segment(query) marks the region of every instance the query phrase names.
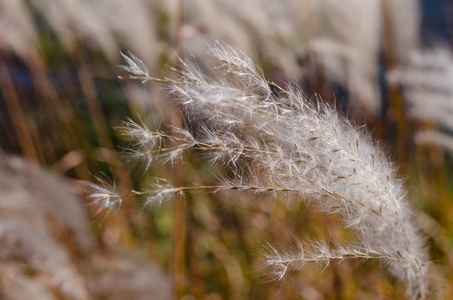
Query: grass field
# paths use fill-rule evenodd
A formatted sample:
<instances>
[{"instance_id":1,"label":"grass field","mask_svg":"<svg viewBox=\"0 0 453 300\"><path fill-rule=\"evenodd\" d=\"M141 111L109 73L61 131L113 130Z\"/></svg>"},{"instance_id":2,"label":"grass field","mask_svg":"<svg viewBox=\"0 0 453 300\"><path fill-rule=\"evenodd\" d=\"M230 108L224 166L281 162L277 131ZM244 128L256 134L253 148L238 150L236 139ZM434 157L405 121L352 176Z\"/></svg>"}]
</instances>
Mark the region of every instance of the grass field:
<instances>
[{"instance_id":1,"label":"grass field","mask_svg":"<svg viewBox=\"0 0 453 300\"><path fill-rule=\"evenodd\" d=\"M35 294L37 299L405 299L449 299L453 277L453 190L452 179L453 121L453 57L448 39L449 10L447 4L441 17L433 6L413 0L333 1L222 1L218 0L164 1L145 0L123 1L0 1L0 174L0 248L0 294L2 299L23 299ZM352 253L386 240L394 261L414 255L414 261L420 263L414 249L402 253L399 224L409 221L421 230L414 239L424 239L431 266L423 281L433 294L410 296L412 279L398 275L384 255ZM385 214L387 190L396 186L406 215L397 215L382 232L377 230L382 224L342 202L328 202L344 190L358 206L377 205ZM325 104L334 109L331 116L354 124L331 150L318 135L331 138L322 127L327 122L322 108L314 115L306 112ZM286 276L276 280L275 269L264 267L273 246L280 255L300 250L302 244L309 262L284 271ZM281 100L288 94L286 82L299 86L308 108ZM99 179L106 185L94 193L110 197L90 197L80 186L79 179L97 184ZM385 167L368 170L343 161L363 156ZM242 50L251 61L225 51L208 56L209 45ZM336 174L323 169L340 169L347 164L348 185L331 180ZM258 102L257 107L228 105L230 100L240 98ZM262 73L239 72L235 67L253 62ZM312 126L294 118L302 115L317 120L308 133L297 127ZM195 65L200 74L184 73L184 62ZM202 76L216 76L218 81L203 83ZM195 99L206 99L206 105L192 105ZM325 251L332 259L323 259L316 250ZM285 165L275 163L290 158L295 160ZM365 234L371 234L370 241L363 243ZM213 68L217 59L224 68ZM124 197L110 196L113 190ZM335 182L335 186L323 187L328 182Z\"/></svg>"}]
</instances>

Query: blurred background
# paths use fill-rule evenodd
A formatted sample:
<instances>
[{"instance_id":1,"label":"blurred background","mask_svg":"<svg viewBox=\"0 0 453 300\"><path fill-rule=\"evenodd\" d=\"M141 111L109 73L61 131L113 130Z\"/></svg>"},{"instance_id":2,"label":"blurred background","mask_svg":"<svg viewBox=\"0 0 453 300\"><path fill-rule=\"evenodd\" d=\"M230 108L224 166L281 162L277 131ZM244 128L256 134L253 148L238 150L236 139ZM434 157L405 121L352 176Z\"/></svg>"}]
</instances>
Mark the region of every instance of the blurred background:
<instances>
[{"instance_id":1,"label":"blurred background","mask_svg":"<svg viewBox=\"0 0 453 300\"><path fill-rule=\"evenodd\" d=\"M406 182L410 197L419 212L414 218L426 237L434 265L432 274L440 300L452 294L453 274L453 57L452 52L453 0L281 0L128 0L0 0L0 299L402 299L405 289L375 262L360 263L352 261L334 262L327 268L307 266L289 277L283 285L266 281L265 272L259 269L265 244L294 245L296 239L327 237L340 240L347 235L333 217L320 214L303 203L284 204L237 194L189 195L184 203L157 212L143 206L141 199L126 198L121 208L109 215L85 200L77 182L101 177L112 178L123 192L146 183L157 171L144 172L132 167L118 155L125 143L115 129L127 118L163 123L178 119L178 111L169 104L166 90L157 83L145 83L117 79L125 72L116 66L125 63L119 53L130 51L145 62L153 77L171 76L180 58L205 66L207 44L219 41L243 51L253 59L269 79L279 84L294 82L301 86L308 99L320 98L337 107L341 113L358 125L364 125L387 151ZM189 157L179 180L186 182L212 180L208 166L194 154Z\"/></svg>"}]
</instances>

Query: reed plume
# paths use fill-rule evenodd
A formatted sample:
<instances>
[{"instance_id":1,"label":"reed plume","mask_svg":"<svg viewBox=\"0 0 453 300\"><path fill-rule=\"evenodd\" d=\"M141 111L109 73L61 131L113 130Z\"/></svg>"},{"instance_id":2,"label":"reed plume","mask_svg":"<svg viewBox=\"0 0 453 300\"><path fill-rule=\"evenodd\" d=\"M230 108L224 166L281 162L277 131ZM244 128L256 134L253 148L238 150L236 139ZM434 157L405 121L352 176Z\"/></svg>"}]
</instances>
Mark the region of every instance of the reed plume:
<instances>
[{"instance_id":1,"label":"reed plume","mask_svg":"<svg viewBox=\"0 0 453 300\"><path fill-rule=\"evenodd\" d=\"M203 190L208 191L231 190L250 191L255 193L286 194L309 201L324 212L338 215L345 227L355 230L355 241L332 249L322 241L304 243L298 250L281 253L272 249L267 256L267 265L271 274L280 280L291 269L309 262L327 263L331 260L358 259L379 259L393 275L405 283L408 297L412 299L426 299L429 293L428 274L430 263L424 242L412 220L412 213L402 181L397 177L395 169L371 137L338 115L333 108L319 101L311 104L297 87L291 86L283 88L265 79L262 73L246 55L228 46L217 44L208 51L219 63L210 76L206 76L197 68L182 61L178 79L165 78L161 79L152 78L143 63L132 55L125 58L128 64L125 68L133 79L157 81L167 83L172 98L180 107L187 128L171 128L171 133L161 130L151 130L142 124L128 120L121 131L130 139L133 156L144 159L149 167L157 160L173 161L182 158L182 153L187 149L195 149L208 155L210 162L223 165L229 175L218 175L222 178L218 184L210 186L172 186L169 181L159 181L150 189L130 193L146 196L148 204L165 201L180 193ZM98 197L105 208L109 198L114 207L119 201L119 194L115 191L106 192L104 185L91 199Z\"/></svg>"}]
</instances>

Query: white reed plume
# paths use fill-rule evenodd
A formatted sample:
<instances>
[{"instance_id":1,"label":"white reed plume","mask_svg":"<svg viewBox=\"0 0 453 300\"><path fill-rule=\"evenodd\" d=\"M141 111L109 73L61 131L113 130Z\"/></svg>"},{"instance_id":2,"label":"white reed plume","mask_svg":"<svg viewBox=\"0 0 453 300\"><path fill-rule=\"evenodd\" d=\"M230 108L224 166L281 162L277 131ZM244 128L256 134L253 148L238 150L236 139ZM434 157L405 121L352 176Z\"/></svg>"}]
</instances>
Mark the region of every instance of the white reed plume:
<instances>
[{"instance_id":1,"label":"white reed plume","mask_svg":"<svg viewBox=\"0 0 453 300\"><path fill-rule=\"evenodd\" d=\"M405 98L408 104L408 114L412 117L419 120L431 122L449 131L453 131L453 121L451 117L453 110L453 88L451 84L453 77L453 56L450 49L442 45L438 45L430 49L426 49L412 52L409 58L409 64L396 69L388 75L389 82L401 84Z\"/></svg>"},{"instance_id":2,"label":"white reed plume","mask_svg":"<svg viewBox=\"0 0 453 300\"><path fill-rule=\"evenodd\" d=\"M155 189L131 192L135 194L149 195L148 203L161 202L178 193L194 191L242 190L257 193L287 193L304 200L309 200L325 212L339 215L345 227L356 230L356 244L332 249L319 242L304 245L298 252L268 254L268 264L277 278L283 277L287 270L302 263L352 258L367 259L377 258L385 264L391 273L406 284L408 296L413 299L427 299L429 291L427 275L430 264L424 243L412 221L412 214L402 182L397 177L394 169L383 153L367 134L358 130L346 120L339 117L332 108L319 102L310 104L296 87L283 88L265 79L261 71L244 54L229 47L218 44L210 49L210 54L220 62L210 77L205 76L197 69L182 62L182 69L177 80L167 78L162 80L168 82L173 99L181 106L187 129L179 129L176 134L167 134L160 130L153 131L129 121L123 130L137 140L138 154L153 160L159 158L180 159L182 151L191 148L209 154L211 161L223 164L233 174L214 186L197 186L175 187L168 184L161 184ZM133 70L140 65L134 57L128 67ZM137 71L131 76L136 79Z\"/></svg>"},{"instance_id":3,"label":"white reed plume","mask_svg":"<svg viewBox=\"0 0 453 300\"><path fill-rule=\"evenodd\" d=\"M426 129L416 133L414 139L416 143L420 145L429 144L435 144L440 146L451 152L453 152L453 138L451 134L444 133L440 131Z\"/></svg>"},{"instance_id":4,"label":"white reed plume","mask_svg":"<svg viewBox=\"0 0 453 300\"><path fill-rule=\"evenodd\" d=\"M32 17L26 8L26 4L22 1L0 1L0 49L4 51L11 50L19 56L26 57L30 55L30 51L37 42L37 36L33 26L33 21Z\"/></svg>"},{"instance_id":5,"label":"white reed plume","mask_svg":"<svg viewBox=\"0 0 453 300\"><path fill-rule=\"evenodd\" d=\"M110 58L116 58L121 45L126 45L143 59L153 71L158 67L159 55L165 54L170 33L175 34L175 39L184 51L201 55L203 42L220 39L242 49L253 57L262 57L271 65L279 69L287 78L315 80L320 77L341 84L346 87L351 108L375 115L379 113L380 99L377 81L379 65L378 58L383 39L393 58L400 63L417 44L419 22L417 0L370 0L366 1L356 0L337 1L333 0L283 0L276 2L264 0L192 0L178 1L140 0L100 0L96 1L78 0L36 0L32 1L18 0L0 0L1 48L12 49L25 58L37 43L33 17L38 15L51 29L65 48L70 51L77 51L77 40L88 41L88 45L102 51ZM184 23L176 30L168 30L180 22ZM182 12L177 6L181 4Z\"/></svg>"},{"instance_id":6,"label":"white reed plume","mask_svg":"<svg viewBox=\"0 0 453 300\"><path fill-rule=\"evenodd\" d=\"M2 48L11 48L26 59L29 54L29 48L37 45L36 33L34 29L35 23L33 16L39 14L55 33L59 40L68 51L76 51L78 46L77 39L88 41L90 46L102 51L111 59L116 58L121 47L120 43L127 44L130 49L137 53L153 68L159 54L163 51L163 46L158 39L154 20L157 14L158 1L138 0L123 1L111 0L88 1L82 0L38 0L30 1L18 0L14 1L0 0L0 15Z\"/></svg>"},{"instance_id":7,"label":"white reed plume","mask_svg":"<svg viewBox=\"0 0 453 300\"><path fill-rule=\"evenodd\" d=\"M382 18L381 25L383 29L383 43L385 43L384 48L387 47L392 53L393 59L396 59L395 63L402 64L407 63L408 55L406 54L416 50L419 46L421 19L421 14L419 1L415 0L403 0L399 1L385 0L381 0L382 12ZM405 24L405 26L401 26L401 24Z\"/></svg>"},{"instance_id":8,"label":"white reed plume","mask_svg":"<svg viewBox=\"0 0 453 300\"><path fill-rule=\"evenodd\" d=\"M90 200L90 204L97 207L96 213L107 210L109 211L120 207L122 203L122 196L117 189L116 185L114 183L110 183L97 177L96 178L99 183L100 184L96 184L88 181L80 181L82 188L87 195L87 199Z\"/></svg>"},{"instance_id":9,"label":"white reed plume","mask_svg":"<svg viewBox=\"0 0 453 300\"><path fill-rule=\"evenodd\" d=\"M371 0L367 1L353 0L340 1L330 0L283 0L276 2L261 0L232 0L228 1L216 0L207 1L201 0L188 0L184 10L185 22L182 38L183 50L202 58L200 41L217 39L228 42L232 46L239 47L246 53L257 59L260 53L273 66L279 69L288 78L313 80L320 77L343 85L348 90L349 102L354 110L362 110L369 114L378 115L380 107L380 98L378 86L379 53L384 41L394 61L399 63L408 52L418 44L419 22L417 0L392 1L388 0ZM177 11L170 7L167 12Z\"/></svg>"}]
</instances>

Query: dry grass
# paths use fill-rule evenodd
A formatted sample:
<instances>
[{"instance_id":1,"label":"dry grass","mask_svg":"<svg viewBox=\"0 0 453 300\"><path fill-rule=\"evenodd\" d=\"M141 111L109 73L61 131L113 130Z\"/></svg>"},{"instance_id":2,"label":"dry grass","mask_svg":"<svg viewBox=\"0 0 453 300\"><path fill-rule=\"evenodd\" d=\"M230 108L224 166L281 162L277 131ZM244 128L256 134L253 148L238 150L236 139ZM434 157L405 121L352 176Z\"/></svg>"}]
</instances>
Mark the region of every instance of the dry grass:
<instances>
[{"instance_id":1,"label":"dry grass","mask_svg":"<svg viewBox=\"0 0 453 300\"><path fill-rule=\"evenodd\" d=\"M451 294L452 252L451 156L442 147L449 147L451 138L444 112L448 110L449 93L443 93L450 54L448 50L433 56L445 59L439 68L426 67L433 52L419 50L419 13L414 1L344 1L340 6L332 1L284 1L277 7L267 1L131 1L128 5L113 1L4 1L0 2L1 55L0 145L4 150L20 154L57 173L81 180L93 179L89 172L115 178L119 194L158 188L165 192L167 182L151 178L177 178L171 185L190 187L194 192L185 193L184 205L168 205L173 209L149 209L147 202L168 202L169 192L124 197L121 208L107 217L95 206L88 207L97 223L90 223L95 233L96 247L104 254L92 264L109 271L100 277L93 277L84 264L70 255L63 265L73 265L72 273L81 278L79 292L97 299L114 299L110 290L122 281L120 273L131 279L119 296L139 298L145 284L132 288L134 279L127 256L135 257L137 248L174 276L173 295L199 299L373 299L378 298L401 299L405 293L405 285L397 282L375 258L362 264L349 260L333 260L327 268L308 265L298 271L291 269L283 284L268 283L260 267L267 252L262 252L267 242L276 248L281 257L300 252L298 241L325 241L305 250L304 259L312 259L315 249L333 256L353 254L363 256L351 241L362 241L352 228L343 229L341 211L330 215L319 209L317 197L312 195L310 206L300 202L300 190L306 191L308 183L289 191L264 192L261 180L274 173L254 164L255 178L246 177L232 191L230 180L222 183L213 174L227 173L223 179L231 179L233 164L259 157L252 149L235 147L234 155L208 155L238 143L233 135L222 136L224 143L192 145L184 133L164 124L182 127L178 105L168 105L167 90L158 88L161 83L149 82L145 84L115 80L118 74L125 76L115 65L121 63L120 50L131 50L149 66L147 77L163 78L166 84L175 85L184 92L185 85L171 69L178 66L176 53L186 61L198 63L202 75L209 69L204 43L220 40L246 52L264 71L266 77L282 86L285 81L297 81L308 97L311 103L327 101L367 127L373 137L359 142L360 149L375 139L386 145L392 166L398 170L394 178L407 178L410 198L417 210L416 224L427 237L430 258L435 262L431 275L437 299ZM125 134L138 133L144 129L168 135L159 137L167 148L186 143L183 147L199 149L184 150L184 159L159 152L159 157L149 165L145 159L134 164L138 168L128 169L133 152L119 158L115 151L150 146L137 144L137 139L124 140L115 129L129 118L132 122ZM33 283L37 279L26 262L25 267L1 269L1 283L27 290L45 295L44 299L62 299L58 286L50 291ZM59 235L51 236L59 223L51 222L46 228L29 225L55 244L55 251L71 252L78 248ZM387 93L380 95L378 70L386 75L393 70L393 81L389 81ZM134 250L117 259L108 259L118 244ZM156 161L184 162L183 167L168 168ZM433 78L434 83L415 81L412 74ZM194 182L206 187L211 193L195 192ZM12 229L5 234L19 239L23 236ZM255 189L246 193L243 186L252 182ZM235 110L219 118L232 120ZM268 147L266 155L276 157L276 151ZM5 220L16 220L13 213L7 213ZM144 257L135 260L146 269ZM180 142L169 140L176 133ZM213 185L223 188L214 194ZM217 162L207 167L206 159ZM319 138L311 140L323 147ZM274 85L270 94L279 93ZM10 266L11 257L3 261ZM92 278L90 285L83 278Z\"/></svg>"}]
</instances>

